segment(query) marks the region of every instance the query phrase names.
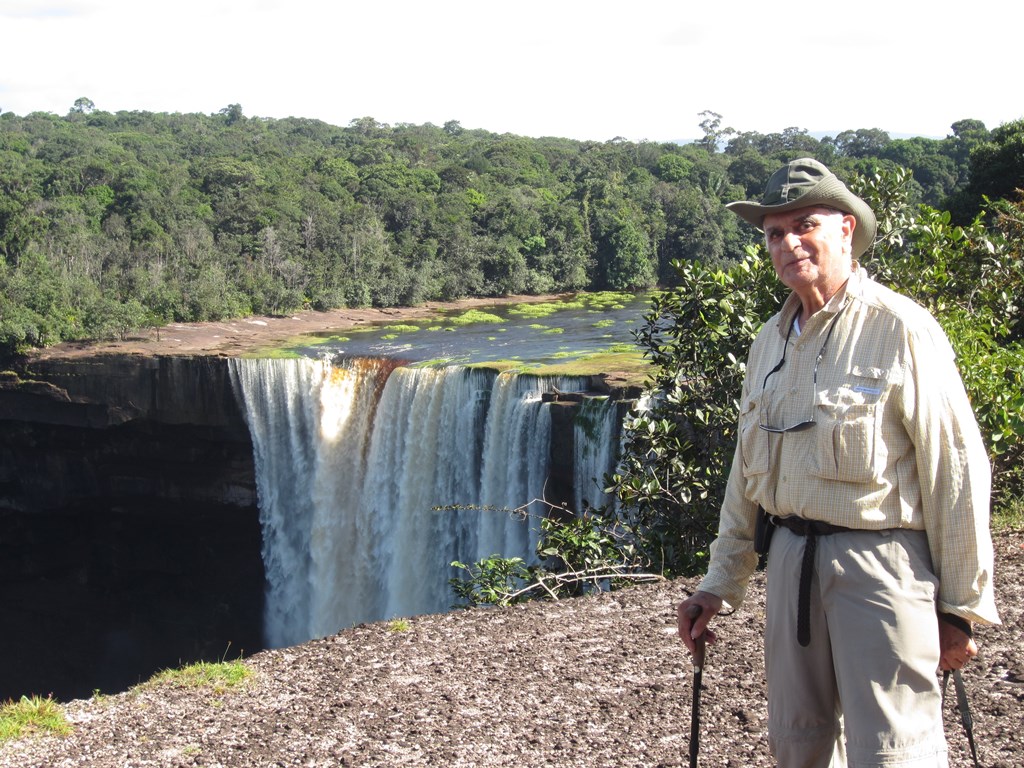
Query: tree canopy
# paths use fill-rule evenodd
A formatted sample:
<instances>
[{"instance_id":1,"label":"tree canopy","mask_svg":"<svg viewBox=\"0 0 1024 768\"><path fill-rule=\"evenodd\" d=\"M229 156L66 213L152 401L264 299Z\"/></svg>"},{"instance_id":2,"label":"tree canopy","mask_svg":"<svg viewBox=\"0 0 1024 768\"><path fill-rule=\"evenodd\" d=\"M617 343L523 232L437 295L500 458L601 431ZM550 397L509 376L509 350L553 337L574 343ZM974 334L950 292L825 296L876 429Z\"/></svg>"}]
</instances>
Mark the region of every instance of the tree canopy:
<instances>
[{"instance_id":1,"label":"tree canopy","mask_svg":"<svg viewBox=\"0 0 1024 768\"><path fill-rule=\"evenodd\" d=\"M238 103L211 115L104 111L82 96L65 116L0 114L0 355L61 340L122 335L146 325L363 305L394 306L467 297L671 285L678 280L673 262L735 263L757 235L725 210L724 202L758 194L770 169L799 154L816 155L842 174L898 165L910 169L912 203L957 200L958 217L973 217L990 191L1005 197L1022 171L1012 163L1023 128L1017 122L990 132L979 121L961 120L945 140L891 139L881 130L856 129L816 140L798 127L767 136L723 127L718 114L703 112L706 139L690 144L533 138L465 129L454 119L443 126L381 123L367 116L340 127L304 118L268 119L247 117Z\"/></svg>"}]
</instances>

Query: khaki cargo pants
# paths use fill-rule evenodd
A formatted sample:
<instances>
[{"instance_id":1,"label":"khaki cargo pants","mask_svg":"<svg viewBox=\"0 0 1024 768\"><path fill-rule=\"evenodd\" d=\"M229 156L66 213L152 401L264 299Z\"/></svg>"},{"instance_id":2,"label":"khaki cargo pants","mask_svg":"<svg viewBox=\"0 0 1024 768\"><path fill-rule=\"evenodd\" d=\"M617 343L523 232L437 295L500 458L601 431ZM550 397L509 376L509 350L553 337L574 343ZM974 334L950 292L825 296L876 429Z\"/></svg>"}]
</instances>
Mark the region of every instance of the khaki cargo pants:
<instances>
[{"instance_id":1,"label":"khaki cargo pants","mask_svg":"<svg viewBox=\"0 0 1024 768\"><path fill-rule=\"evenodd\" d=\"M767 573L767 624L765 637L770 745L780 768L947 767L947 749L942 728L941 697L938 679L939 646L936 604L937 580L932 570L925 533L892 529L880 532L852 531L818 537L811 588L809 646L801 647L797 640L797 595L805 538L781 527L773 535Z\"/></svg>"}]
</instances>

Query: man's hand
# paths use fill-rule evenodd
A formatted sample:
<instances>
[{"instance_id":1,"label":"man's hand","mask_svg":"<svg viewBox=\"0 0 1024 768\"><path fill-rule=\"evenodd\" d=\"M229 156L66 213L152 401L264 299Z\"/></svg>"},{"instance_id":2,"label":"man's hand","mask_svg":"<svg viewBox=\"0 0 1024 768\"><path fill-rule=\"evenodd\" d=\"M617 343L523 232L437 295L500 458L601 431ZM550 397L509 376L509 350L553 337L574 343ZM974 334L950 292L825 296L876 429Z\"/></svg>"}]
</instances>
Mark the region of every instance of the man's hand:
<instances>
[{"instance_id":1,"label":"man's hand","mask_svg":"<svg viewBox=\"0 0 1024 768\"><path fill-rule=\"evenodd\" d=\"M944 671L960 669L972 658L978 656L978 648L973 638L954 625L940 619L939 624L940 652L940 669Z\"/></svg>"},{"instance_id":2,"label":"man's hand","mask_svg":"<svg viewBox=\"0 0 1024 768\"><path fill-rule=\"evenodd\" d=\"M695 639L706 632L706 642L710 644L716 642L717 638L716 634L707 628L709 623L720 611L723 603L722 599L708 592L699 591L677 606L677 624L680 637L692 655L695 651ZM697 612L692 609L696 606L700 608L700 613L695 619L692 614Z\"/></svg>"}]
</instances>

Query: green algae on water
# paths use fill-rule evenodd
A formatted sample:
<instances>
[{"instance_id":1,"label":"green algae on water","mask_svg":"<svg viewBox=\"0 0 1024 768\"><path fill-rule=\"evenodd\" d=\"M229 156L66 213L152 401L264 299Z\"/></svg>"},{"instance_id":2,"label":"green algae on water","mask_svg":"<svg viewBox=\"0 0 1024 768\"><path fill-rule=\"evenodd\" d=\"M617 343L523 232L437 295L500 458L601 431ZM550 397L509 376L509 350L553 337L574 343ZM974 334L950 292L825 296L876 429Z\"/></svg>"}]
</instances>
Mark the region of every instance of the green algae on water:
<instances>
[{"instance_id":1,"label":"green algae on water","mask_svg":"<svg viewBox=\"0 0 1024 768\"><path fill-rule=\"evenodd\" d=\"M448 323L454 325L466 325L474 323L503 323L504 319L494 314L472 309L460 315L454 316L447 318Z\"/></svg>"}]
</instances>

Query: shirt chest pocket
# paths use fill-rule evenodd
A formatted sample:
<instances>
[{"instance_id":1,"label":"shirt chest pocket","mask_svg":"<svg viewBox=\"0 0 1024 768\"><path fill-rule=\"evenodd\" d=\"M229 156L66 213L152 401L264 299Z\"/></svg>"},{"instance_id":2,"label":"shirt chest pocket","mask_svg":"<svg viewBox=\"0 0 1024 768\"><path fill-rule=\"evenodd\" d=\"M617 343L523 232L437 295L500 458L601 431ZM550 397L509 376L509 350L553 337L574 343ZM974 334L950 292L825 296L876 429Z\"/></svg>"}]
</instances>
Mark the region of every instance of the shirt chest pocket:
<instances>
[{"instance_id":1,"label":"shirt chest pocket","mask_svg":"<svg viewBox=\"0 0 1024 768\"><path fill-rule=\"evenodd\" d=\"M769 434L759 428L762 403L762 393L750 397L742 406L738 420L739 432L739 438L742 461L742 469L744 477L750 477L767 473L769 469Z\"/></svg>"},{"instance_id":2,"label":"shirt chest pocket","mask_svg":"<svg viewBox=\"0 0 1024 768\"><path fill-rule=\"evenodd\" d=\"M884 442L881 436L881 410L888 398L890 383L886 380L884 372L873 368L861 368L854 366L842 384L834 388L817 392L815 397L816 447L810 473L821 478L843 482L862 483L871 481L880 475L886 459Z\"/></svg>"}]
</instances>

